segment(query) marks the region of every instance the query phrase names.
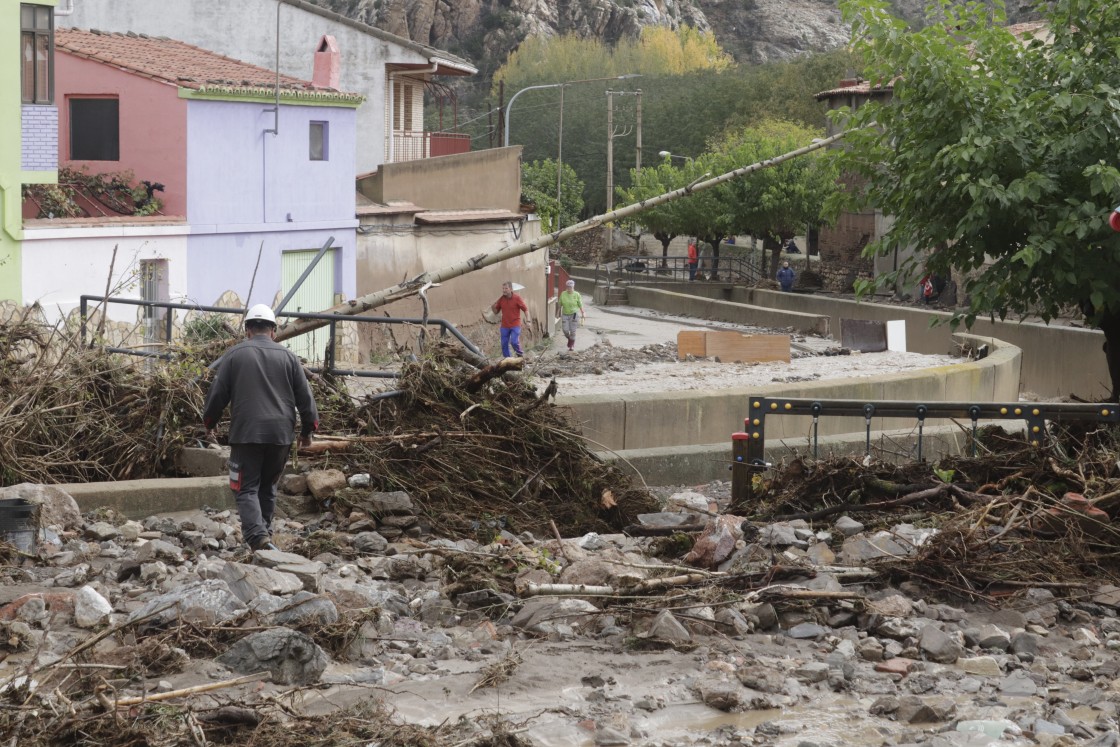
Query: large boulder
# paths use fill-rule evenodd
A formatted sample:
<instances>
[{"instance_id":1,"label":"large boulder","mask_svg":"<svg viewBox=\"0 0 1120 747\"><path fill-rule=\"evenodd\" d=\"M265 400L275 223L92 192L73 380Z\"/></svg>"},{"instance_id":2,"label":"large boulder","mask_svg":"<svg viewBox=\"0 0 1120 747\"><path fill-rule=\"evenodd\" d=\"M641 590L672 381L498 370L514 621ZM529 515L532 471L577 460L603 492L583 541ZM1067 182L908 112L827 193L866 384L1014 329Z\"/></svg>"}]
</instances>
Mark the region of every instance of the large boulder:
<instances>
[{"instance_id":1,"label":"large boulder","mask_svg":"<svg viewBox=\"0 0 1120 747\"><path fill-rule=\"evenodd\" d=\"M240 640L216 660L240 674L251 674L263 671L270 671L274 683L294 685L307 685L316 683L326 668L329 660L325 652L306 634L284 627L279 627L252 634Z\"/></svg>"},{"instance_id":2,"label":"large boulder","mask_svg":"<svg viewBox=\"0 0 1120 747\"><path fill-rule=\"evenodd\" d=\"M247 606L235 596L224 581L217 579L209 579L183 586L157 596L129 615L128 622L136 622L145 619L145 626L167 625L178 619L199 624L212 625L225 622L238 616Z\"/></svg>"},{"instance_id":3,"label":"large boulder","mask_svg":"<svg viewBox=\"0 0 1120 747\"><path fill-rule=\"evenodd\" d=\"M713 569L734 552L738 541L744 537L741 527L743 521L742 517L726 514L718 517L710 522L695 543L692 549L684 558L685 563L702 568Z\"/></svg>"},{"instance_id":4,"label":"large boulder","mask_svg":"<svg viewBox=\"0 0 1120 747\"><path fill-rule=\"evenodd\" d=\"M37 507L38 515L38 523L40 527L55 527L61 530L70 530L79 529L82 525L81 512L77 503L67 492L58 486L22 483L16 485L0 489L0 500L21 499Z\"/></svg>"}]
</instances>

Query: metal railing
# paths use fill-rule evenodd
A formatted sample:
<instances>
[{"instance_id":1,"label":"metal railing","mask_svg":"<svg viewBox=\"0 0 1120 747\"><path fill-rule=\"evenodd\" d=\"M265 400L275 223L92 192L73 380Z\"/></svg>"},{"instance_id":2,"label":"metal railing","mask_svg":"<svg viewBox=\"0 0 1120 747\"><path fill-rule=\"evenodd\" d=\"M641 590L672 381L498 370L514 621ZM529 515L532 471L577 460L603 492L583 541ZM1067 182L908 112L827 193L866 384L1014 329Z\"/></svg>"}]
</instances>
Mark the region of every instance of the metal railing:
<instances>
[{"instance_id":1,"label":"metal railing","mask_svg":"<svg viewBox=\"0 0 1120 747\"><path fill-rule=\"evenodd\" d=\"M642 255L640 256L621 256L616 259L614 272L631 280L655 280L668 279L682 281L695 280L699 281L726 282L745 284L756 282L761 276L758 266L752 259L733 256L715 257L701 257L694 271L688 262L688 256L672 256Z\"/></svg>"},{"instance_id":2,"label":"metal railing","mask_svg":"<svg viewBox=\"0 0 1120 747\"><path fill-rule=\"evenodd\" d=\"M744 422L744 431L732 434L732 502L738 505L751 499L752 473L765 469L765 433L767 417L790 415L810 416L812 420L811 435L814 459L818 457L818 434L820 417L863 417L865 421L865 455L871 453L871 422L874 417L914 418L917 426L917 461L922 462L923 432L926 420L932 418L970 420L972 453L976 454L976 433L979 420L1025 420L1027 441L1036 448L1043 444L1046 432L1046 421L1089 421L1113 423L1120 422L1120 407L1112 403L994 403L838 400L794 398L772 398L760 396L748 399L748 414Z\"/></svg>"},{"instance_id":3,"label":"metal railing","mask_svg":"<svg viewBox=\"0 0 1120 747\"><path fill-rule=\"evenodd\" d=\"M337 323L408 324L422 327L426 325L439 327L441 337L450 335L471 352L481 355L481 351L450 322L439 319L348 316L333 314L281 311L276 316L300 319L329 320L329 339L322 367L308 367L311 372L371 378L397 378L397 373L354 369L340 369L335 367ZM244 316L247 310L240 308L208 306L169 302L159 302L88 295L81 295L80 300L80 339L84 347L86 341L89 303L130 305L148 308L171 309ZM167 360L173 357L173 353L163 353L111 346L103 346L109 352ZM174 314L166 313L164 323L165 344L171 342L174 332Z\"/></svg>"},{"instance_id":4,"label":"metal railing","mask_svg":"<svg viewBox=\"0 0 1120 747\"><path fill-rule=\"evenodd\" d=\"M405 162L441 156L468 153L471 149L471 139L469 135L461 133L393 130L392 162Z\"/></svg>"}]
</instances>

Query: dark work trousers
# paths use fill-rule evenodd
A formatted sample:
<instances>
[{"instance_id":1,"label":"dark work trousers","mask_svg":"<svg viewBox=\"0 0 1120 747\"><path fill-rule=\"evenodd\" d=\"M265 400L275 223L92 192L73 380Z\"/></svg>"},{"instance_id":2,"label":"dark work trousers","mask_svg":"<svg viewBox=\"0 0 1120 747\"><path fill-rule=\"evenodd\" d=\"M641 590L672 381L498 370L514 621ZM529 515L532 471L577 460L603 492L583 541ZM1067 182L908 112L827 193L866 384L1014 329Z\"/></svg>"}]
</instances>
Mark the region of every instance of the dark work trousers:
<instances>
[{"instance_id":1,"label":"dark work trousers","mask_svg":"<svg viewBox=\"0 0 1120 747\"><path fill-rule=\"evenodd\" d=\"M236 502L241 521L243 540L252 548L269 541L271 534L270 528L275 508L276 484L284 469L290 452L290 445L280 444L231 444L230 467L230 489L235 493Z\"/></svg>"}]
</instances>

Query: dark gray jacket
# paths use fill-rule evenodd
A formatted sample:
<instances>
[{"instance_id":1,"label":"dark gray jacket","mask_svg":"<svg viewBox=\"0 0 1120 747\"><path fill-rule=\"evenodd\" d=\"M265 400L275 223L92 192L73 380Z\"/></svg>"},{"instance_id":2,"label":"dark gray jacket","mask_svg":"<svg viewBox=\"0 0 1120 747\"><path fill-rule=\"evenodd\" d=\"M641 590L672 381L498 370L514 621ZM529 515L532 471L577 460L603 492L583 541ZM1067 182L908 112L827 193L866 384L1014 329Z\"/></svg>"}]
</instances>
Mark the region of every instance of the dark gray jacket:
<instances>
[{"instance_id":1,"label":"dark gray jacket","mask_svg":"<svg viewBox=\"0 0 1120 747\"><path fill-rule=\"evenodd\" d=\"M318 428L318 415L316 406L300 361L291 351L264 335L256 335L238 344L225 353L206 399L203 417L206 428L214 428L228 404L231 408L230 443L290 444L293 440L297 409L301 423L301 435L308 435Z\"/></svg>"}]
</instances>

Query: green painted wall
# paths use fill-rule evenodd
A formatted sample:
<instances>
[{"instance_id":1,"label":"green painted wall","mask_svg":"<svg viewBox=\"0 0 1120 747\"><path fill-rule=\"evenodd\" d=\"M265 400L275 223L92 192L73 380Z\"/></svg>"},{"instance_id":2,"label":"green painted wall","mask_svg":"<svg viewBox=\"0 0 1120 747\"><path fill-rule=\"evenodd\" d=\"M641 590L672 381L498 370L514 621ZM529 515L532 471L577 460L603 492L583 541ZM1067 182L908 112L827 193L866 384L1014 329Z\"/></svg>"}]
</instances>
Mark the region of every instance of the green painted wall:
<instances>
[{"instance_id":1,"label":"green painted wall","mask_svg":"<svg viewBox=\"0 0 1120 747\"><path fill-rule=\"evenodd\" d=\"M21 184L57 181L57 173L23 172L21 168L21 148L22 144L20 68L19 52L20 40L20 2L4 0L0 4L0 300L14 299L17 303L22 303L21 282L22 272L20 246L22 235ZM22 0L27 3L54 7L56 0Z\"/></svg>"}]
</instances>

